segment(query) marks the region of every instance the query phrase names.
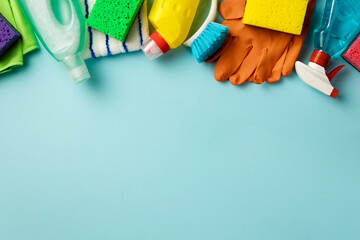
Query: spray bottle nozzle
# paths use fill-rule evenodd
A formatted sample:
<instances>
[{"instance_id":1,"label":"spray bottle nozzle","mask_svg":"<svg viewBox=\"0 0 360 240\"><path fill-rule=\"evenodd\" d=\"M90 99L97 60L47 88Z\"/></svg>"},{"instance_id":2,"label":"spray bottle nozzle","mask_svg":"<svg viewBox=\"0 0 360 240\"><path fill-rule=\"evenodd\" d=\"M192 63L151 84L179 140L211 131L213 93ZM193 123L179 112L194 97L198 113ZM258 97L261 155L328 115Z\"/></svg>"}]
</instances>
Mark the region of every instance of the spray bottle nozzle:
<instances>
[{"instance_id":1,"label":"spray bottle nozzle","mask_svg":"<svg viewBox=\"0 0 360 240\"><path fill-rule=\"evenodd\" d=\"M315 63L325 68L326 68L328 64L331 59L331 56L321 51L315 49L312 54L309 60L310 62Z\"/></svg>"},{"instance_id":2,"label":"spray bottle nozzle","mask_svg":"<svg viewBox=\"0 0 360 240\"><path fill-rule=\"evenodd\" d=\"M328 73L325 70L331 58L328 54L318 50L314 50L314 51L311 57L308 65L303 64L303 63L298 61L295 66L297 73L301 80L302 80L309 85L318 90L331 97L336 98L339 91L332 86L330 82L335 76L345 65L335 68L332 72Z\"/></svg>"},{"instance_id":3,"label":"spray bottle nozzle","mask_svg":"<svg viewBox=\"0 0 360 240\"><path fill-rule=\"evenodd\" d=\"M336 68L332 71L330 73L326 73L327 76L327 78L328 76L330 83L333 79L340 71L341 70L346 66L344 65L342 65Z\"/></svg>"}]
</instances>

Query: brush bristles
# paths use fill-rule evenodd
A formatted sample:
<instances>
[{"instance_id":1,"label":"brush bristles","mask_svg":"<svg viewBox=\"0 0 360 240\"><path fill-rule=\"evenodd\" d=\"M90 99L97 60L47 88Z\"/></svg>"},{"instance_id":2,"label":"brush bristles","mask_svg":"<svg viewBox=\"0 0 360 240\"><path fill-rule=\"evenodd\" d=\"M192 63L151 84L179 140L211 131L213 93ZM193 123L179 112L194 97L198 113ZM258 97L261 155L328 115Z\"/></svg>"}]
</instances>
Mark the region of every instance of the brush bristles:
<instances>
[{"instance_id":1,"label":"brush bristles","mask_svg":"<svg viewBox=\"0 0 360 240\"><path fill-rule=\"evenodd\" d=\"M214 22L210 22L202 33L195 40L191 46L192 52L194 57L199 63L203 62L213 55L221 46L226 38L229 31L229 29L225 26Z\"/></svg>"}]
</instances>

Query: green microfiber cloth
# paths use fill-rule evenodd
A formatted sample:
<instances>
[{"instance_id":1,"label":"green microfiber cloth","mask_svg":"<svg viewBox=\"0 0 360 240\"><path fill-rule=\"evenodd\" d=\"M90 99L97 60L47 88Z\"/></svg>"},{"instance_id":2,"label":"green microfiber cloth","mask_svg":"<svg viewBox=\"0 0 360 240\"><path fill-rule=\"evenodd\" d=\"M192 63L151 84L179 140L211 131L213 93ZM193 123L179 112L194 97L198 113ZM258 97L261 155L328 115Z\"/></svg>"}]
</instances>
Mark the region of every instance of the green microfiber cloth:
<instances>
[{"instance_id":1,"label":"green microfiber cloth","mask_svg":"<svg viewBox=\"0 0 360 240\"><path fill-rule=\"evenodd\" d=\"M121 42L125 42L127 36L133 24L134 20L138 13L142 5L144 0L97 0L93 8L87 21L87 25L116 39L120 40Z\"/></svg>"},{"instance_id":2,"label":"green microfiber cloth","mask_svg":"<svg viewBox=\"0 0 360 240\"><path fill-rule=\"evenodd\" d=\"M30 24L21 9L17 1L18 0L0 0L0 12L12 25L23 37L18 41L10 48L0 57L0 74L12 70L12 68L23 65L23 55L32 51L38 49L38 45Z\"/></svg>"}]
</instances>

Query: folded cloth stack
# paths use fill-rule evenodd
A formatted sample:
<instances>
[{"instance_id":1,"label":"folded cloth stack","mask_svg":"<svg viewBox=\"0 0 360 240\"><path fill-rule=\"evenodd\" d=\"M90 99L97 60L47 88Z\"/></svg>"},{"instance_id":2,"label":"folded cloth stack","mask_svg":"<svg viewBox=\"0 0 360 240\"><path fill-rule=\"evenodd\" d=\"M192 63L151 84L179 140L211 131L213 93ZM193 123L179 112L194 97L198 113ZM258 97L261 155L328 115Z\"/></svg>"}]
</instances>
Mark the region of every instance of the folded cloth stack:
<instances>
[{"instance_id":1,"label":"folded cloth stack","mask_svg":"<svg viewBox=\"0 0 360 240\"><path fill-rule=\"evenodd\" d=\"M23 66L23 56L28 53L34 50L38 49L38 45L35 36L29 23L27 19L21 9L17 1L18 0L0 0L0 12L13 27L23 36L0 57L0 74L6 72L11 71L14 67Z\"/></svg>"},{"instance_id":2,"label":"folded cloth stack","mask_svg":"<svg viewBox=\"0 0 360 240\"><path fill-rule=\"evenodd\" d=\"M85 59L101 57L105 56L109 56L121 53L127 53L136 51L140 50L140 49L143 44L149 37L148 23L147 12L147 1L145 0L142 7L139 12L129 33L125 42L122 42L90 27L87 28L86 38L83 51L83 55ZM88 18L96 0L81 0L84 5L85 13L86 20Z\"/></svg>"}]
</instances>

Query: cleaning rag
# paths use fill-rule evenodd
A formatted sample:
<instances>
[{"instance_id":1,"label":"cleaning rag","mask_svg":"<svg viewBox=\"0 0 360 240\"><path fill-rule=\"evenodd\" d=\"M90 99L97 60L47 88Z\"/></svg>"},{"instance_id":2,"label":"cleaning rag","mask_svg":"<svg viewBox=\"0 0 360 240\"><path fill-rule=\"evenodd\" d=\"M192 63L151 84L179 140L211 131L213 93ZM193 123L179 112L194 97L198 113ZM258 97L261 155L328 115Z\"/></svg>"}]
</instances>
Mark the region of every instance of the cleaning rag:
<instances>
[{"instance_id":1,"label":"cleaning rag","mask_svg":"<svg viewBox=\"0 0 360 240\"><path fill-rule=\"evenodd\" d=\"M147 12L147 1L145 0L135 20L133 25L130 30L125 42L122 42L90 27L88 27L83 51L83 55L85 59L107 56L115 55L121 53L127 53L136 51L140 50L140 49L143 44L149 37L148 23ZM81 0L84 5L86 19L88 18L91 11L96 1L97 0Z\"/></svg>"},{"instance_id":2,"label":"cleaning rag","mask_svg":"<svg viewBox=\"0 0 360 240\"><path fill-rule=\"evenodd\" d=\"M17 1L18 0L0 0L0 12L7 20L22 36L19 42L18 41L3 54L0 58L0 74L6 72L11 71L14 67L23 66L23 55L38 49L38 45L34 34L30 24L21 9Z\"/></svg>"}]
</instances>

